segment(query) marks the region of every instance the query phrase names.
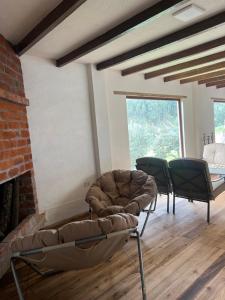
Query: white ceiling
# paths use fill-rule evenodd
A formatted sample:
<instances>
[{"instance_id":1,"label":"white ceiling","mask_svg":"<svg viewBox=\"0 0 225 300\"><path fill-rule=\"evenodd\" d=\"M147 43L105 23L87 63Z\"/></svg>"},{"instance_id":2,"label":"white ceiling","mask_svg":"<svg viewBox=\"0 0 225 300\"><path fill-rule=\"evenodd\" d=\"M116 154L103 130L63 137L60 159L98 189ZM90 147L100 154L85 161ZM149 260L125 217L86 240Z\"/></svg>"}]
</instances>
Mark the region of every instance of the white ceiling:
<instances>
[{"instance_id":1,"label":"white ceiling","mask_svg":"<svg viewBox=\"0 0 225 300\"><path fill-rule=\"evenodd\" d=\"M157 0L88 0L82 5L71 15L29 50L27 53L32 55L39 56L51 59L56 59L97 36L112 27L149 6L159 1ZM123 36L77 60L77 62L88 63L96 63L126 51L180 29L225 9L225 0L187 0L172 10L146 23ZM33 26L37 23L56 6L62 1L59 0L0 0L0 33L4 35L9 41L15 44L20 41ZM122 69L175 52L182 50L225 35L225 24L192 37L169 45L135 58L113 67L115 69ZM200 17L195 19L191 22L185 23L174 18L171 14L180 7L182 7L187 3L194 3L204 8L206 12ZM207 54L217 52L221 49L225 50L225 46L208 51ZM179 60L187 62L190 58ZM191 58L195 58L200 57L196 55Z\"/></svg>"}]
</instances>

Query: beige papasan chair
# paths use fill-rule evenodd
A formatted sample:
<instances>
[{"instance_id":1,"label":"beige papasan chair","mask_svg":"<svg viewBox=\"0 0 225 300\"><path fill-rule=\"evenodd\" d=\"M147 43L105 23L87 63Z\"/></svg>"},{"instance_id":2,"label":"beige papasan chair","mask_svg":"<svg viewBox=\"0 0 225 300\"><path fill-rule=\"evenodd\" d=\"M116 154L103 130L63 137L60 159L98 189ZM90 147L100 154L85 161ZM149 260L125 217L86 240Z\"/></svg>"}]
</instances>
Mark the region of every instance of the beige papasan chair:
<instances>
[{"instance_id":1,"label":"beige papasan chair","mask_svg":"<svg viewBox=\"0 0 225 300\"><path fill-rule=\"evenodd\" d=\"M142 299L146 300L146 292L144 278L143 264L139 233L137 229L138 221L136 217L130 214L116 214L106 217L93 220L87 220L68 223L57 229L42 230L30 235L18 238L11 245L12 252L11 263L11 268L18 294L20 300L24 300L24 297L21 286L17 268L17 261L21 260L39 274L45 276L53 274L57 271L79 270L81 269L90 268L107 261L126 244L129 239L130 235L135 235L137 239L138 260L142 291ZM41 268L52 270L44 273Z\"/></svg>"},{"instance_id":2,"label":"beige papasan chair","mask_svg":"<svg viewBox=\"0 0 225 300\"><path fill-rule=\"evenodd\" d=\"M130 213L137 216L143 211L147 212L147 213L141 232L141 236L143 235L149 216L152 211L153 204L156 200L157 194L157 187L153 177L140 170L115 170L106 173L99 177L95 183L90 187L86 197L86 201L89 205L91 215L92 210L98 217L102 217L118 213ZM147 210L145 208L149 206Z\"/></svg>"}]
</instances>

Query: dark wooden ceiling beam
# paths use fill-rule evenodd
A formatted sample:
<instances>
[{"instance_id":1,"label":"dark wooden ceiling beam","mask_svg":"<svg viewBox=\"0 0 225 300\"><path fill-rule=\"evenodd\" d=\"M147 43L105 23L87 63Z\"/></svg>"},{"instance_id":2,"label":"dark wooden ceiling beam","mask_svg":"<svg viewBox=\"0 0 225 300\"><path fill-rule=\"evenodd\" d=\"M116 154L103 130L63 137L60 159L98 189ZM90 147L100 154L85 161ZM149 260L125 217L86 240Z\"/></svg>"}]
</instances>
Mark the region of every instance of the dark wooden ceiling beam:
<instances>
[{"instance_id":1,"label":"dark wooden ceiling beam","mask_svg":"<svg viewBox=\"0 0 225 300\"><path fill-rule=\"evenodd\" d=\"M189 77L206 73L214 70L218 70L224 68L225 68L225 61L224 61L211 65L200 68L194 69L189 71L178 73L164 77L164 82L173 81L173 80L182 79L188 77Z\"/></svg>"},{"instance_id":2,"label":"dark wooden ceiling beam","mask_svg":"<svg viewBox=\"0 0 225 300\"><path fill-rule=\"evenodd\" d=\"M147 21L149 21L156 16L166 12L177 4L184 0L163 0L135 15L123 22L104 33L86 43L63 56L56 60L56 66L60 67L93 51L120 37L128 32L129 32Z\"/></svg>"},{"instance_id":3,"label":"dark wooden ceiling beam","mask_svg":"<svg viewBox=\"0 0 225 300\"><path fill-rule=\"evenodd\" d=\"M158 39L147 43L141 46L135 48L106 60L99 63L96 66L98 70L102 70L113 66L128 60L135 57L151 51L181 40L185 38L191 37L193 35L201 32L216 26L225 22L225 11L210 17L202 21L196 23L174 32Z\"/></svg>"},{"instance_id":4,"label":"dark wooden ceiling beam","mask_svg":"<svg viewBox=\"0 0 225 300\"><path fill-rule=\"evenodd\" d=\"M216 86L217 89L224 88L225 88L225 84L221 84Z\"/></svg>"},{"instance_id":5,"label":"dark wooden ceiling beam","mask_svg":"<svg viewBox=\"0 0 225 300\"><path fill-rule=\"evenodd\" d=\"M222 76L218 76L202 80L200 80L199 79L198 84L205 84L217 81L224 80L225 80L225 75L220 75Z\"/></svg>"},{"instance_id":6,"label":"dark wooden ceiling beam","mask_svg":"<svg viewBox=\"0 0 225 300\"><path fill-rule=\"evenodd\" d=\"M220 46L225 44L225 36L199 45L180 51L166 56L149 61L129 68L125 69L121 71L121 75L124 76L138 72L150 68L174 61L194 55L199 54L206 51Z\"/></svg>"},{"instance_id":7,"label":"dark wooden ceiling beam","mask_svg":"<svg viewBox=\"0 0 225 300\"><path fill-rule=\"evenodd\" d=\"M181 80L180 81L181 84L190 83L190 82L199 81L207 79L212 78L219 76L225 75L225 70L220 70L218 71L212 72L200 75L190 77L186 78L185 78Z\"/></svg>"},{"instance_id":8,"label":"dark wooden ceiling beam","mask_svg":"<svg viewBox=\"0 0 225 300\"><path fill-rule=\"evenodd\" d=\"M42 38L55 28L58 25L66 18L82 5L83 3L87 1L88 0L64 0L56 7L46 16L21 40L18 44L14 46L14 48L18 55L22 55Z\"/></svg>"},{"instance_id":9,"label":"dark wooden ceiling beam","mask_svg":"<svg viewBox=\"0 0 225 300\"><path fill-rule=\"evenodd\" d=\"M214 82L206 83L206 87L210 87L222 84L225 84L225 80L216 81L216 77Z\"/></svg>"},{"instance_id":10,"label":"dark wooden ceiling beam","mask_svg":"<svg viewBox=\"0 0 225 300\"><path fill-rule=\"evenodd\" d=\"M144 74L145 79L150 79L159 76L174 72L189 68L194 67L198 65L204 64L217 60L224 58L225 58L225 51L221 51L221 52L213 54L203 57L199 58L189 61L172 66L160 69L155 71L149 72Z\"/></svg>"}]
</instances>

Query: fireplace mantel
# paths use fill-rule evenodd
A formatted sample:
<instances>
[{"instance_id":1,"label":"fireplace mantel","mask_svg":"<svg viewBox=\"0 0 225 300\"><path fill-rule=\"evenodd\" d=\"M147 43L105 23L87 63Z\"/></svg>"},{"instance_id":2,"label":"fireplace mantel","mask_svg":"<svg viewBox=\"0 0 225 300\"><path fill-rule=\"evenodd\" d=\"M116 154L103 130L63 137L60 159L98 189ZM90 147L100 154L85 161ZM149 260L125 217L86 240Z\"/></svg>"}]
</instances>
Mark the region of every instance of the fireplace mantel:
<instances>
[{"instance_id":1,"label":"fireplace mantel","mask_svg":"<svg viewBox=\"0 0 225 300\"><path fill-rule=\"evenodd\" d=\"M5 90L1 88L0 89L0 99L1 99L15 103L27 106L29 106L29 100L26 98L20 95L15 94L11 92Z\"/></svg>"}]
</instances>

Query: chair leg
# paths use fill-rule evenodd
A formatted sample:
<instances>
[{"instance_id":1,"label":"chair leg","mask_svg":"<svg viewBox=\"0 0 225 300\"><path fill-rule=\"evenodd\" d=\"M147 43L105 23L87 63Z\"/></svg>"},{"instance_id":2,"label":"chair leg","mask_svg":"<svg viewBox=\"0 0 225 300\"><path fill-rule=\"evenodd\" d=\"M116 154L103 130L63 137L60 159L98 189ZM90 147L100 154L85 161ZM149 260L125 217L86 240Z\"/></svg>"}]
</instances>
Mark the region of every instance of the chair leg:
<instances>
[{"instance_id":1,"label":"chair leg","mask_svg":"<svg viewBox=\"0 0 225 300\"><path fill-rule=\"evenodd\" d=\"M147 212L147 214L142 228L140 236L142 237L143 234L148 220L149 216L152 211L152 204L154 203L151 203Z\"/></svg>"},{"instance_id":2,"label":"chair leg","mask_svg":"<svg viewBox=\"0 0 225 300\"><path fill-rule=\"evenodd\" d=\"M167 195L167 213L169 213L169 204L170 200L169 193Z\"/></svg>"},{"instance_id":3,"label":"chair leg","mask_svg":"<svg viewBox=\"0 0 225 300\"><path fill-rule=\"evenodd\" d=\"M175 214L175 194L173 194L173 214Z\"/></svg>"},{"instance_id":4,"label":"chair leg","mask_svg":"<svg viewBox=\"0 0 225 300\"><path fill-rule=\"evenodd\" d=\"M16 287L19 299L20 300L24 300L23 294L22 291L18 277L16 272L15 263L15 259L13 258L11 258L11 262L10 263L12 272Z\"/></svg>"},{"instance_id":5,"label":"chair leg","mask_svg":"<svg viewBox=\"0 0 225 300\"><path fill-rule=\"evenodd\" d=\"M46 271L44 272L39 270L39 269L29 262L28 262L24 259L21 257L20 256L20 260L21 260L29 267L35 272L39 275L45 277L46 277L60 273L62 272L60 271L52 270Z\"/></svg>"},{"instance_id":6,"label":"chair leg","mask_svg":"<svg viewBox=\"0 0 225 300\"><path fill-rule=\"evenodd\" d=\"M154 212L156 208L158 195L157 193L156 198L154 202L154 207L155 208L151 209L151 212ZM143 209L143 212L148 212L149 210L150 209ZM150 204L150 208L152 205L153 204Z\"/></svg>"},{"instance_id":7,"label":"chair leg","mask_svg":"<svg viewBox=\"0 0 225 300\"><path fill-rule=\"evenodd\" d=\"M207 210L207 221L209 225L210 222L210 201L208 201Z\"/></svg>"},{"instance_id":8,"label":"chair leg","mask_svg":"<svg viewBox=\"0 0 225 300\"><path fill-rule=\"evenodd\" d=\"M154 207L152 211L155 211L157 203L158 198L158 194L157 193L156 198L154 203Z\"/></svg>"},{"instance_id":9,"label":"chair leg","mask_svg":"<svg viewBox=\"0 0 225 300\"><path fill-rule=\"evenodd\" d=\"M146 293L145 282L144 275L143 260L141 248L140 241L140 236L138 231L136 231L137 239L138 254L139 258L139 268L141 279L142 292L142 296L143 300L146 300L147 298Z\"/></svg>"}]
</instances>

